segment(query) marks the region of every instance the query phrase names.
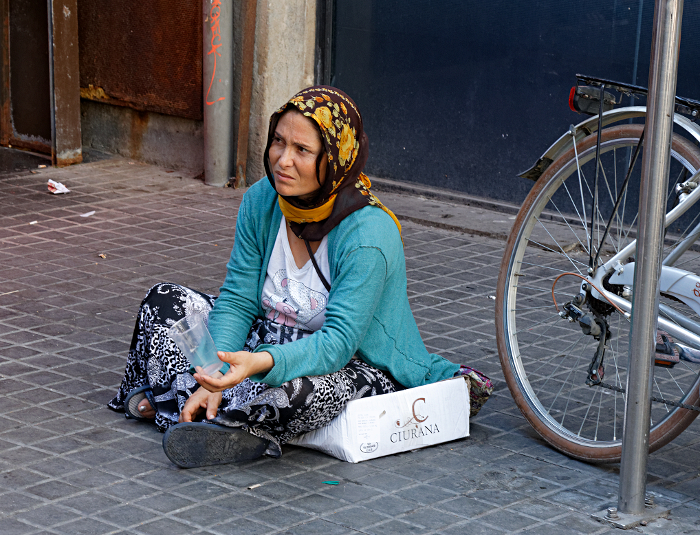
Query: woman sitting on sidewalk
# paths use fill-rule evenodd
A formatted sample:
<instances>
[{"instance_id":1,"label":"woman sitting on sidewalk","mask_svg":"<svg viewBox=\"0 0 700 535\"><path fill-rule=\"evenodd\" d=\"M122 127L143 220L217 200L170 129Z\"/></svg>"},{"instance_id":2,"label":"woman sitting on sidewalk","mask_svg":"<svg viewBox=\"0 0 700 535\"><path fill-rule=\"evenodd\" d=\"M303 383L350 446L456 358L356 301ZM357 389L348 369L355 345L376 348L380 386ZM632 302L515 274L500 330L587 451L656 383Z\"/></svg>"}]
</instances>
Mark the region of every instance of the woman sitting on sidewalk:
<instances>
[{"instance_id":1,"label":"woman sitting on sidewalk","mask_svg":"<svg viewBox=\"0 0 700 535\"><path fill-rule=\"evenodd\" d=\"M361 172L367 159L368 143L359 112L351 99L340 90L318 85L301 91L272 115L264 158L268 181L260 180L245 193L237 218L235 242L219 298L166 282L152 287L141 305L121 387L109 406L134 418L152 420L164 432L164 451L175 464L186 467L246 460L262 455L281 456L281 445L297 435L324 426L342 411L347 401L431 383L461 374L472 376L472 414L479 410L492 390L490 379L473 370L427 352L409 307L405 263L399 221L370 191L371 183ZM225 369L211 377L190 372L190 365L167 334L167 329L184 316L199 312L209 313L208 325ZM204 416L209 422L193 423Z\"/></svg>"}]
</instances>

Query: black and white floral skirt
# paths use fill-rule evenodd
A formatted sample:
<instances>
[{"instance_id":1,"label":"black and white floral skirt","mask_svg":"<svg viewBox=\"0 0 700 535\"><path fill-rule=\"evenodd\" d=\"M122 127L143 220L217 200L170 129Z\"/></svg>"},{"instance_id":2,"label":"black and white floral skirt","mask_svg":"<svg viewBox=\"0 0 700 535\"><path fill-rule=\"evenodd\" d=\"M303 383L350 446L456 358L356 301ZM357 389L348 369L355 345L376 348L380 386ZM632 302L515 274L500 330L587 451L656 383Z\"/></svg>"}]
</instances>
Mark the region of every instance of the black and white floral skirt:
<instances>
[{"instance_id":1,"label":"black and white floral skirt","mask_svg":"<svg viewBox=\"0 0 700 535\"><path fill-rule=\"evenodd\" d=\"M214 422L221 425L244 428L254 435L270 440L267 454L281 456L281 445L298 435L327 425L353 399L390 393L403 388L386 374L359 360L353 360L341 370L328 375L298 378L274 388L247 379L222 393L222 402ZM155 424L161 432L178 422L179 415L187 399L199 386L190 372L190 364L166 332L177 320L195 313L208 314L215 301L214 297L175 284L161 283L151 288L142 302L137 319L128 356L124 377L117 394L107 405L113 410L123 411L125 398L133 389L149 384L153 393L156 413ZM274 344L292 341L304 335L265 319L257 319L251 327L244 349L250 352L262 343Z\"/></svg>"}]
</instances>

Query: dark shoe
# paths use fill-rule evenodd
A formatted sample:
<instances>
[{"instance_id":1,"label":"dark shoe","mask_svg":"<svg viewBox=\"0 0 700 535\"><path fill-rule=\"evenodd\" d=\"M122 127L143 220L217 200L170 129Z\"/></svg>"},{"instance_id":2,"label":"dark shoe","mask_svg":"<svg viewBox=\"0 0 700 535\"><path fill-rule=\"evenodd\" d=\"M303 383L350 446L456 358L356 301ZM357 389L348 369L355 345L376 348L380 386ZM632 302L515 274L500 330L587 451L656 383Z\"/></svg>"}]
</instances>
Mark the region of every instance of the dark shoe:
<instances>
[{"instance_id":1,"label":"dark shoe","mask_svg":"<svg viewBox=\"0 0 700 535\"><path fill-rule=\"evenodd\" d=\"M150 385L145 385L131 391L127 396L124 402L124 409L126 418L141 421L153 421L155 418L146 418L142 416L138 409L138 406L146 397L154 410L155 408L155 403Z\"/></svg>"},{"instance_id":2,"label":"dark shoe","mask_svg":"<svg viewBox=\"0 0 700 535\"><path fill-rule=\"evenodd\" d=\"M163 446L166 456L176 465L183 468L190 468L252 460L263 455L267 449L268 441L255 436L240 428L227 427L206 423L187 422L171 426L166 432L163 438Z\"/></svg>"}]
</instances>

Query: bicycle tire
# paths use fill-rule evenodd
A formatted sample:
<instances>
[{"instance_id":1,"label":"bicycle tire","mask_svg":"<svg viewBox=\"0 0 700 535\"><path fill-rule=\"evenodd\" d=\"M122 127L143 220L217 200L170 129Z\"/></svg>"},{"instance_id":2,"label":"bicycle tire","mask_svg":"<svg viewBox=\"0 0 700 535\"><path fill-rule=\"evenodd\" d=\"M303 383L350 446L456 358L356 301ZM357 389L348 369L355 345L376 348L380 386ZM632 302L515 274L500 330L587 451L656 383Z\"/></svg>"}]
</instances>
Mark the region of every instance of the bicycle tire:
<instances>
[{"instance_id":1,"label":"bicycle tire","mask_svg":"<svg viewBox=\"0 0 700 535\"><path fill-rule=\"evenodd\" d=\"M509 389L518 408L541 437L553 447L574 458L590 462L615 462L620 461L624 396L604 388L585 386L583 379L593 352L576 349L579 342L590 346L577 323L571 324L558 317L545 321L553 306L547 310L542 294L550 287L555 275L565 268L559 265L567 262L575 267L587 256L581 225L576 229L576 212L582 224L580 212L563 210L557 204L568 198L575 209L581 191L581 212L585 211L585 194L594 195L583 170L595 169L596 133L586 137L550 165L535 184L518 213L505 248L497 285L496 308L497 343L502 369ZM604 129L601 133L601 172L608 191L607 205L613 206L614 198L606 169L619 168L618 149L624 149L628 157L636 145L642 132L642 125L623 125ZM659 411L659 404L652 403L652 423L650 433L650 451L654 451L672 440L693 422L698 412L665 405ZM683 362L684 366L669 372L670 380L660 372L653 385L664 395L678 375L682 383L675 383L682 392L674 397L689 405L698 405L700 378L695 368ZM700 168L700 150L684 138L674 134L672 141L672 177L685 179ZM617 331L616 350L609 349L608 354L613 361L615 385L625 387L626 339L629 333L618 312L608 314ZM636 217L629 223L630 215L618 212L615 229L617 239L630 239L628 228L633 229ZM562 247L556 238L569 232L576 237L572 248ZM540 227L545 228L554 242L548 251ZM591 213L603 222L602 203ZM615 251L614 238L600 246ZM563 408L564 398L559 399L566 385L569 395ZM579 189L572 195L566 185L570 183ZM567 289L576 290L575 286L562 286L564 296L568 296ZM548 365L557 368L544 377ZM597 310L605 305L591 300ZM641 154L635 168L641 168ZM597 416L594 429L590 420ZM529 282L520 282L530 275ZM577 175L580 168L583 180Z\"/></svg>"}]
</instances>

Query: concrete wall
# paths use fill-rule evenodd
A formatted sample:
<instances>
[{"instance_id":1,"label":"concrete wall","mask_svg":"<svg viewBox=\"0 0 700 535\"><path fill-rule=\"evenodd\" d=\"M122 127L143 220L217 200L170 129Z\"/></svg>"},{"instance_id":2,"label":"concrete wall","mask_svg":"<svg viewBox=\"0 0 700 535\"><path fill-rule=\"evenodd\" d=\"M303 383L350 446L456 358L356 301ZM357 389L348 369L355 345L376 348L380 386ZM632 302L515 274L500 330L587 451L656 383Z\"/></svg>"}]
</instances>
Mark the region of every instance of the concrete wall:
<instances>
[{"instance_id":1,"label":"concrete wall","mask_svg":"<svg viewBox=\"0 0 700 535\"><path fill-rule=\"evenodd\" d=\"M314 64L316 13L316 0L258 0L256 18L256 36L247 169L248 185L265 175L262 157L265 146L270 115L298 91L314 84ZM87 100L81 100L82 140L84 146L166 167L187 169L197 174L203 170L203 139L202 122L151 112L141 112L125 107ZM236 2L234 13L234 130L238 128L240 95L242 52L243 2ZM235 161L237 137L234 131L232 150Z\"/></svg>"},{"instance_id":2,"label":"concrete wall","mask_svg":"<svg viewBox=\"0 0 700 535\"><path fill-rule=\"evenodd\" d=\"M125 157L170 168L183 169L199 175L203 167L203 151L202 122L151 112L138 111L130 108L87 100L81 100L81 121L83 146L97 149L104 152L121 155Z\"/></svg>"},{"instance_id":3,"label":"concrete wall","mask_svg":"<svg viewBox=\"0 0 700 535\"><path fill-rule=\"evenodd\" d=\"M266 142L270 115L298 91L314 84L314 62L316 15L316 0L258 0L256 19L256 38L252 100L249 126L250 130L248 150L247 183L252 184L265 174L262 158ZM242 31L237 31L235 37L235 54L237 65L241 65ZM242 29L242 2L237 2L234 27ZM236 68L235 87L240 89L241 71ZM238 112L233 123L238 126ZM239 91L234 96L239 102Z\"/></svg>"}]
</instances>

